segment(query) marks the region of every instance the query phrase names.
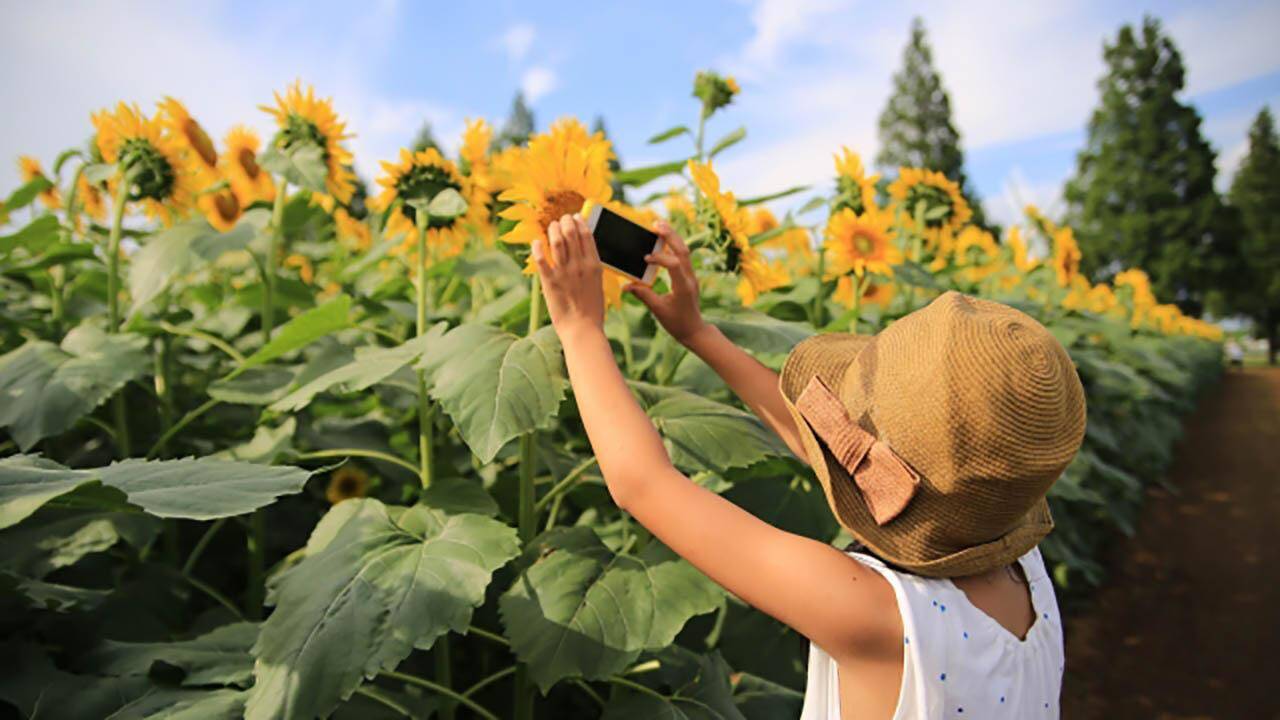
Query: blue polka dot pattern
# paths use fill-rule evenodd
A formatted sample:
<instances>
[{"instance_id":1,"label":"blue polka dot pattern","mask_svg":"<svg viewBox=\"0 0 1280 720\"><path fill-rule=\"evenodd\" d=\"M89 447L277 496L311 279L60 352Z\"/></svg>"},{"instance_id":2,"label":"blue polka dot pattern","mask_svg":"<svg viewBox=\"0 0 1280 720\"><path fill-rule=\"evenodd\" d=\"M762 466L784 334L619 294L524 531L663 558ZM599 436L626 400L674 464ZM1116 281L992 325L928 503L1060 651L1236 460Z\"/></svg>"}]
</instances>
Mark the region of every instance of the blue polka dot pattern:
<instances>
[{"instance_id":1,"label":"blue polka dot pattern","mask_svg":"<svg viewBox=\"0 0 1280 720\"><path fill-rule=\"evenodd\" d=\"M969 635L966 630L964 633L963 631L963 638L967 640L968 638L969 640Z\"/></svg>"},{"instance_id":2,"label":"blue polka dot pattern","mask_svg":"<svg viewBox=\"0 0 1280 720\"><path fill-rule=\"evenodd\" d=\"M999 701L1002 705L1005 701L1005 696L1000 696Z\"/></svg>"},{"instance_id":3,"label":"blue polka dot pattern","mask_svg":"<svg viewBox=\"0 0 1280 720\"><path fill-rule=\"evenodd\" d=\"M940 674L940 679L941 681L945 681L946 679L946 674L945 672Z\"/></svg>"}]
</instances>

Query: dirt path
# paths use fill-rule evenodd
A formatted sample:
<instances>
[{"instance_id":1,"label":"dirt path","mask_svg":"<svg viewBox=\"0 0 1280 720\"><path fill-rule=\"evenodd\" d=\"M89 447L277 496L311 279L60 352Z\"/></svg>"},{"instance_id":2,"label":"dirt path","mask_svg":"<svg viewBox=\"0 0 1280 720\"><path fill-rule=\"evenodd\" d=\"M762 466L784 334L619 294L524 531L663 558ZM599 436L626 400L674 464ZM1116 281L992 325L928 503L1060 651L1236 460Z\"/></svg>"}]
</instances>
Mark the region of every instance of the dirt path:
<instances>
[{"instance_id":1,"label":"dirt path","mask_svg":"<svg viewBox=\"0 0 1280 720\"><path fill-rule=\"evenodd\" d=\"M1187 432L1178 449L1171 479L1179 494L1152 487L1134 539L1119 543L1109 561L1111 574L1092 607L1067 623L1067 666L1063 697L1063 717L1069 720L1100 718L1280 718L1280 432L1280 368L1229 372L1188 421Z\"/></svg>"}]
</instances>

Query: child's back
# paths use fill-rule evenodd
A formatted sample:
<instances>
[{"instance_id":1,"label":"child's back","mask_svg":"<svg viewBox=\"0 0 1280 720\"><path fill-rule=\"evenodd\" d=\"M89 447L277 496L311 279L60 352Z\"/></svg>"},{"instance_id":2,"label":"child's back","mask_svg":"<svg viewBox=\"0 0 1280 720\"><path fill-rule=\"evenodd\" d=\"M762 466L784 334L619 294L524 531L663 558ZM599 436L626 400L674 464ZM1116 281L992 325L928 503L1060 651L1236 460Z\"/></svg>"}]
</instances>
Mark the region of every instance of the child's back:
<instances>
[{"instance_id":1,"label":"child's back","mask_svg":"<svg viewBox=\"0 0 1280 720\"><path fill-rule=\"evenodd\" d=\"M1062 633L1054 591L1038 549L1033 549L1018 560L1025 580L1002 572L962 579L928 578L892 569L871 555L850 552L850 556L877 571L893 588L903 625L902 661L893 700L886 705L883 677L867 667L845 667L842 680L837 663L820 647L811 643L804 709L800 720L929 720L945 718L1057 718L1063 663Z\"/></svg>"}]
</instances>

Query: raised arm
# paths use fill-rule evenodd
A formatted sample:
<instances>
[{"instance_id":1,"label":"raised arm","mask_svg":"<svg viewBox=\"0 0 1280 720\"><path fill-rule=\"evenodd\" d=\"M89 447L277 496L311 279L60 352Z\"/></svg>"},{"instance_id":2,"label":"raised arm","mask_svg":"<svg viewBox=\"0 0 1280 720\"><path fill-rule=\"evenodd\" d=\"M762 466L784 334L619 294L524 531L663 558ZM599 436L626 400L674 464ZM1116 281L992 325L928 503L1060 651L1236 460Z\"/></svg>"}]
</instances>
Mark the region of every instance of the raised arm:
<instances>
[{"instance_id":1,"label":"raised arm","mask_svg":"<svg viewBox=\"0 0 1280 720\"><path fill-rule=\"evenodd\" d=\"M901 652L901 625L890 586L878 574L828 545L774 527L685 477L674 468L654 427L628 389L603 330L603 302L600 265L593 239L581 219L568 217L551 225L549 252L536 243L533 251L551 319L561 340L574 395L592 448L613 499L665 544L731 593L807 636L837 658L865 658L872 654Z\"/></svg>"},{"instance_id":2,"label":"raised arm","mask_svg":"<svg viewBox=\"0 0 1280 720\"><path fill-rule=\"evenodd\" d=\"M783 402L777 374L730 341L717 327L705 321L701 316L697 280L692 268L689 251L682 238L666 223L660 221L655 228L663 240L663 249L646 259L668 269L672 291L661 295L643 284L632 284L626 288L648 306L662 326L678 341L708 364L758 417L773 430L798 457L805 457L794 422Z\"/></svg>"}]
</instances>

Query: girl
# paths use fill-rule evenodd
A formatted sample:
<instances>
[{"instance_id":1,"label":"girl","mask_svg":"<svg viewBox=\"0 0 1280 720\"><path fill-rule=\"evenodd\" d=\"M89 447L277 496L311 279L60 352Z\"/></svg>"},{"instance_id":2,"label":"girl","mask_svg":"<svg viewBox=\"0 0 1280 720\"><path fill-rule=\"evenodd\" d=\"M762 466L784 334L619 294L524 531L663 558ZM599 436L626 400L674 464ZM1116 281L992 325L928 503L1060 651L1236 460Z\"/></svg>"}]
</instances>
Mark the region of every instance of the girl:
<instances>
[{"instance_id":1,"label":"girl","mask_svg":"<svg viewBox=\"0 0 1280 720\"><path fill-rule=\"evenodd\" d=\"M549 243L532 248L551 320L560 338L575 400L613 500L674 551L745 602L789 625L811 641L803 720L999 717L1020 718L1056 717L1064 656L1056 599L1036 545L1053 527L1044 496L1079 448L1086 422L1083 392L1070 359L1053 337L1032 318L1000 304L948 293L873 337L830 333L805 340L790 353L779 376L735 346L700 316L697 283L684 242L665 222L656 226L664 247L646 259L667 269L672 291L662 296L643 284L629 287L673 337L705 361L794 453L811 464L841 525L860 542L864 552L845 553L829 545L779 530L688 479L673 467L657 432L628 389L603 330L602 270L594 240L580 216L566 215L548 228Z\"/></svg>"}]
</instances>

